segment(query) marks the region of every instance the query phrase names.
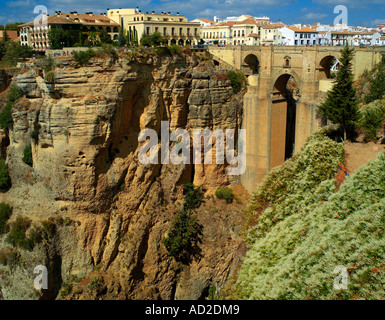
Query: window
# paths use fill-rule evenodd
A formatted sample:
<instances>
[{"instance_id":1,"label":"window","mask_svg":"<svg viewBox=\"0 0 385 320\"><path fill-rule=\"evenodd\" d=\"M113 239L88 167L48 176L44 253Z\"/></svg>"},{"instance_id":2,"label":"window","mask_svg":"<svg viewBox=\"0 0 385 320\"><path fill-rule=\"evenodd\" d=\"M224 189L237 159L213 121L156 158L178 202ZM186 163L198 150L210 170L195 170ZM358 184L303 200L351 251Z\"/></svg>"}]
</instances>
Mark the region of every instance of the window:
<instances>
[{"instance_id":1,"label":"window","mask_svg":"<svg viewBox=\"0 0 385 320\"><path fill-rule=\"evenodd\" d=\"M167 29L165 26L163 29L163 35L167 35Z\"/></svg>"},{"instance_id":2,"label":"window","mask_svg":"<svg viewBox=\"0 0 385 320\"><path fill-rule=\"evenodd\" d=\"M174 36L175 34L175 29L173 26L171 29L171 35Z\"/></svg>"},{"instance_id":3,"label":"window","mask_svg":"<svg viewBox=\"0 0 385 320\"><path fill-rule=\"evenodd\" d=\"M179 31L179 35L182 36L183 35L182 28L180 28Z\"/></svg>"},{"instance_id":4,"label":"window","mask_svg":"<svg viewBox=\"0 0 385 320\"><path fill-rule=\"evenodd\" d=\"M191 35L190 34L190 28L187 28L187 36Z\"/></svg>"},{"instance_id":5,"label":"window","mask_svg":"<svg viewBox=\"0 0 385 320\"><path fill-rule=\"evenodd\" d=\"M194 35L197 36L197 28L194 28Z\"/></svg>"},{"instance_id":6,"label":"window","mask_svg":"<svg viewBox=\"0 0 385 320\"><path fill-rule=\"evenodd\" d=\"M150 27L146 27L146 33L149 37L150 33Z\"/></svg>"},{"instance_id":7,"label":"window","mask_svg":"<svg viewBox=\"0 0 385 320\"><path fill-rule=\"evenodd\" d=\"M158 32L158 29L160 28L156 27L155 28L155 32Z\"/></svg>"}]
</instances>

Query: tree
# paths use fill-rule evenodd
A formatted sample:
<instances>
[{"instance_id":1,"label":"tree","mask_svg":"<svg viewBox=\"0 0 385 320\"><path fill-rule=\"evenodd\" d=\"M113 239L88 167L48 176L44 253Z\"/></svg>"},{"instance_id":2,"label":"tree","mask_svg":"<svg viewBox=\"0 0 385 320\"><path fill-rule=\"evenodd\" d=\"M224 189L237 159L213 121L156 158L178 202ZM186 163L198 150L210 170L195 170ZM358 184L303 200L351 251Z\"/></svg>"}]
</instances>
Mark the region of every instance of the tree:
<instances>
[{"instance_id":1,"label":"tree","mask_svg":"<svg viewBox=\"0 0 385 320\"><path fill-rule=\"evenodd\" d=\"M99 38L101 43L110 44L112 43L112 40L110 34L108 34L106 30L104 30L104 29L100 31Z\"/></svg>"},{"instance_id":2,"label":"tree","mask_svg":"<svg viewBox=\"0 0 385 320\"><path fill-rule=\"evenodd\" d=\"M57 28L57 27L53 25L50 30L48 36L50 44L51 49L61 49L64 47L71 47L75 45L73 44L78 43L78 42L81 36L80 33L82 32L79 30L68 30L61 28Z\"/></svg>"},{"instance_id":3,"label":"tree","mask_svg":"<svg viewBox=\"0 0 385 320\"><path fill-rule=\"evenodd\" d=\"M374 101L382 98L385 93L385 56L382 56L382 61L378 64L376 66L373 71L375 73L373 78L370 82L369 87L369 93L365 96L364 101L367 104Z\"/></svg>"},{"instance_id":4,"label":"tree","mask_svg":"<svg viewBox=\"0 0 385 320\"><path fill-rule=\"evenodd\" d=\"M351 62L353 57L354 49L350 48L346 45L341 51L340 66L332 89L328 93L326 101L318 107L323 114L323 115L333 123L339 125L344 134L344 141L346 140L347 136L352 137L355 129L355 124L359 117L358 112L358 103L355 89L353 86L353 81L352 66Z\"/></svg>"},{"instance_id":5,"label":"tree","mask_svg":"<svg viewBox=\"0 0 385 320\"><path fill-rule=\"evenodd\" d=\"M4 43L10 40L10 38L7 32L7 31L6 27L3 31L3 35L2 40Z\"/></svg>"},{"instance_id":6,"label":"tree","mask_svg":"<svg viewBox=\"0 0 385 320\"><path fill-rule=\"evenodd\" d=\"M145 34L142 35L141 40L141 45L146 46L153 46L166 45L167 43L167 39L166 39L162 36L160 32L155 32L150 36L149 36Z\"/></svg>"},{"instance_id":7,"label":"tree","mask_svg":"<svg viewBox=\"0 0 385 320\"><path fill-rule=\"evenodd\" d=\"M173 219L171 228L168 233L167 237L163 239L163 243L170 254L172 256L183 263L188 264L191 262L194 257L199 257L201 251L198 244L201 242L201 238L203 226L199 224L193 213L201 204L203 197L200 186L195 186L191 183L187 183L182 190L185 197L185 200L183 204L183 208L175 218Z\"/></svg>"},{"instance_id":8,"label":"tree","mask_svg":"<svg viewBox=\"0 0 385 320\"><path fill-rule=\"evenodd\" d=\"M123 47L126 43L126 39L124 35L124 30L122 27L119 32L118 39L117 39L119 46Z\"/></svg>"}]
</instances>

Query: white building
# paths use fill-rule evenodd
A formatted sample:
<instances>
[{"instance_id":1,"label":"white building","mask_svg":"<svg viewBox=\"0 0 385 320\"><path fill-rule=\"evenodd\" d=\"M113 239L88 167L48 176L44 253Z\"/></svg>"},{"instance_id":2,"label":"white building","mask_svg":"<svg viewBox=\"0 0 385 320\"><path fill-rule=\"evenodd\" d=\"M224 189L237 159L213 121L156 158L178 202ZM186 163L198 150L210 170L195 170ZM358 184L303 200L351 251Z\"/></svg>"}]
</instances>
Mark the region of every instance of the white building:
<instances>
[{"instance_id":1,"label":"white building","mask_svg":"<svg viewBox=\"0 0 385 320\"><path fill-rule=\"evenodd\" d=\"M285 26L278 29L282 35L282 44L285 45L297 46L312 45L318 45L318 31L308 26L298 25L293 26Z\"/></svg>"},{"instance_id":2,"label":"white building","mask_svg":"<svg viewBox=\"0 0 385 320\"><path fill-rule=\"evenodd\" d=\"M214 21L207 19L198 18L191 21L192 22L199 22L201 25L201 27L206 27L211 26L214 22Z\"/></svg>"}]
</instances>

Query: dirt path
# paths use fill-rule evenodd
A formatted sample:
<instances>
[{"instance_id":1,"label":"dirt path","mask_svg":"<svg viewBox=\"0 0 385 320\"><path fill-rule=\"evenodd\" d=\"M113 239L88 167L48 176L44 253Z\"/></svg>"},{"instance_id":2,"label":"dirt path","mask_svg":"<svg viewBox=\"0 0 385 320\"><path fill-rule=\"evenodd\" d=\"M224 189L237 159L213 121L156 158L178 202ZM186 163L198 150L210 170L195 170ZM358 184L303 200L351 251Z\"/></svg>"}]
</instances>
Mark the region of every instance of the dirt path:
<instances>
[{"instance_id":1,"label":"dirt path","mask_svg":"<svg viewBox=\"0 0 385 320\"><path fill-rule=\"evenodd\" d=\"M355 143L347 142L345 146L346 158L346 166L350 174L354 173L354 171L364 164L365 164L371 160L374 160L381 151L385 150L385 145L381 144L376 144L372 142L368 143Z\"/></svg>"}]
</instances>

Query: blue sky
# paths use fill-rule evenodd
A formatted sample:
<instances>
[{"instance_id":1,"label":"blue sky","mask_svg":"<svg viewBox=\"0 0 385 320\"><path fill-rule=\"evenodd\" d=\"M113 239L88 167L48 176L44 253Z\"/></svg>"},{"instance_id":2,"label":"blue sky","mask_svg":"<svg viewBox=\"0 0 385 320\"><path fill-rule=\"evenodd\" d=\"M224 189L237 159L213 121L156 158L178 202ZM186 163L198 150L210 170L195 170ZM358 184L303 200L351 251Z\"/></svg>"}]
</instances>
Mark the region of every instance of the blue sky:
<instances>
[{"instance_id":1,"label":"blue sky","mask_svg":"<svg viewBox=\"0 0 385 320\"><path fill-rule=\"evenodd\" d=\"M36 5L46 5L49 15L59 10L63 12L77 11L81 13L91 11L95 13L106 12L106 8L134 8L138 6L142 12L161 11L184 14L190 20L197 18L206 18L213 19L213 15L222 19L228 16L235 16L243 14L249 14L255 16L267 15L274 21L280 20L286 24L301 23L311 24L317 22L332 24L336 16L333 12L336 5L345 5L348 9L348 21L349 25L375 26L380 23L385 23L385 0L208 0L184 0L180 1L172 0L73 0L1 0L0 7L0 24L19 21L25 22L32 21L37 14L32 13Z\"/></svg>"}]
</instances>

